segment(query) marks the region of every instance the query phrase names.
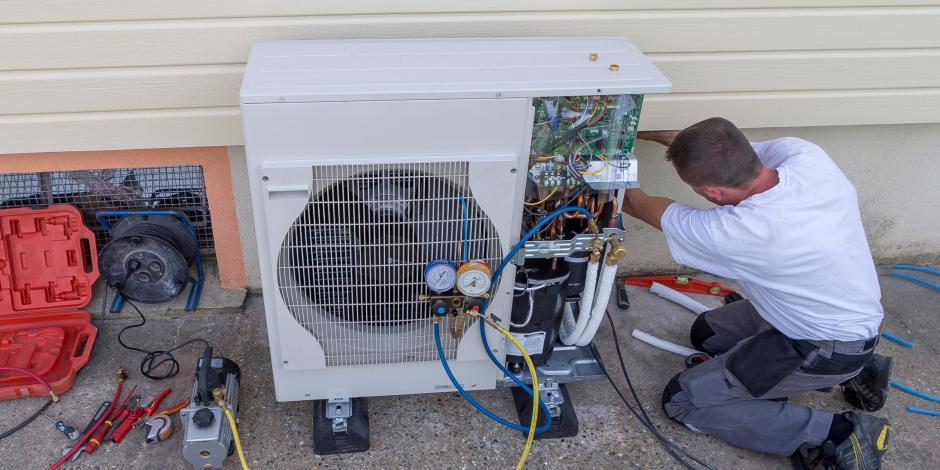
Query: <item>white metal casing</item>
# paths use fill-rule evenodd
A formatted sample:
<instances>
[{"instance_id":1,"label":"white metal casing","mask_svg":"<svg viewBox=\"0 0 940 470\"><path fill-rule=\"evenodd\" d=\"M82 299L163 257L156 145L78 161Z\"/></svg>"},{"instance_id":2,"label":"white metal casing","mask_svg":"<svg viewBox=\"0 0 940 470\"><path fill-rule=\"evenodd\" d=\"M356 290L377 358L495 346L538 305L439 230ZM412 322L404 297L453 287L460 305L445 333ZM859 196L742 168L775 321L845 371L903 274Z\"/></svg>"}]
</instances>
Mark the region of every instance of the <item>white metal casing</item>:
<instances>
[{"instance_id":1,"label":"white metal casing","mask_svg":"<svg viewBox=\"0 0 940 470\"><path fill-rule=\"evenodd\" d=\"M267 323L277 400L296 400L422 393L454 390L438 361L342 366L327 366L320 343L288 310L278 286L276 268L281 241L317 188L311 184L313 166L419 162L468 162L469 185L479 205L496 228L504 254L518 240L533 118L531 98L537 96L645 93L668 90L669 83L641 53L625 39L601 38L546 39L528 38L495 39L432 39L262 42L254 46L243 83L241 97L250 186L261 265ZM471 327L460 341L451 368L466 389L493 389L500 374L486 358L477 327ZM508 322L514 276L512 264L503 275L489 309ZM487 336L498 357L504 356L502 337L491 330ZM615 59L618 72L609 70Z\"/></svg>"}]
</instances>

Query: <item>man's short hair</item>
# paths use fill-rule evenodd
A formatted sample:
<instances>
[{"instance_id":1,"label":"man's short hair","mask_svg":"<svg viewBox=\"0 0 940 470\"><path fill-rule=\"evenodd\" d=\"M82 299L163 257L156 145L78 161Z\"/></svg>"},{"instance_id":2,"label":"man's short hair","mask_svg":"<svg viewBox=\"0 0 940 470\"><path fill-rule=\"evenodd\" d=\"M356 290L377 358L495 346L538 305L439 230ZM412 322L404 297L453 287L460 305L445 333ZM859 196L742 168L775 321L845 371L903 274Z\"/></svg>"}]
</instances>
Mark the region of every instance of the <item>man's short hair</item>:
<instances>
[{"instance_id":1,"label":"man's short hair","mask_svg":"<svg viewBox=\"0 0 940 470\"><path fill-rule=\"evenodd\" d=\"M672 162L682 180L694 187L708 185L732 188L743 188L759 174L762 165L750 143L741 131L731 121L718 117L713 117L692 125L679 133L667 150L666 159Z\"/></svg>"}]
</instances>

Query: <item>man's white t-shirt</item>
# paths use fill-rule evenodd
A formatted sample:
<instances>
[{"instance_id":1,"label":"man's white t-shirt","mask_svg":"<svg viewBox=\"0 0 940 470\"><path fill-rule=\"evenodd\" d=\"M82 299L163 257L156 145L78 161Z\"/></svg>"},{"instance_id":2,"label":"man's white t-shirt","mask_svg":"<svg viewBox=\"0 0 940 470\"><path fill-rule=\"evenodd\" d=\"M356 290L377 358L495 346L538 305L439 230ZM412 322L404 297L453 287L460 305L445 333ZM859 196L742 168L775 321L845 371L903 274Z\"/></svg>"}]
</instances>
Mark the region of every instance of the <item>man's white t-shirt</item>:
<instances>
[{"instance_id":1,"label":"man's white t-shirt","mask_svg":"<svg viewBox=\"0 0 940 470\"><path fill-rule=\"evenodd\" d=\"M698 209L678 203L670 204L660 221L672 254L678 263L738 281L744 293L765 320L788 337L798 339L855 341L876 336L883 317L879 282L861 221L855 188L825 152L814 144L798 138L788 137L752 144L764 166L778 171L779 183L767 191L752 196L735 206Z\"/></svg>"}]
</instances>

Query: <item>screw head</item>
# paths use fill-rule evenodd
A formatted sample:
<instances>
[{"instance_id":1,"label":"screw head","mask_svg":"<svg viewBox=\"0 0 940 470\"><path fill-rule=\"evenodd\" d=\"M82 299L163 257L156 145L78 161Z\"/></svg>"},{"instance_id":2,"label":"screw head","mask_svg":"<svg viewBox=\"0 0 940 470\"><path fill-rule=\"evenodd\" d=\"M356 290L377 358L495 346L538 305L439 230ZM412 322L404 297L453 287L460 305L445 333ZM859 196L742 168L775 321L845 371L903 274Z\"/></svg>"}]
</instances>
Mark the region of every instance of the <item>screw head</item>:
<instances>
[{"instance_id":1,"label":"screw head","mask_svg":"<svg viewBox=\"0 0 940 470\"><path fill-rule=\"evenodd\" d=\"M609 66L609 70L613 72L615 72L619 71L620 68L618 64L612 64Z\"/></svg>"},{"instance_id":2,"label":"screw head","mask_svg":"<svg viewBox=\"0 0 940 470\"><path fill-rule=\"evenodd\" d=\"M591 53L589 56L589 60L592 61L597 61L599 57L597 53Z\"/></svg>"}]
</instances>

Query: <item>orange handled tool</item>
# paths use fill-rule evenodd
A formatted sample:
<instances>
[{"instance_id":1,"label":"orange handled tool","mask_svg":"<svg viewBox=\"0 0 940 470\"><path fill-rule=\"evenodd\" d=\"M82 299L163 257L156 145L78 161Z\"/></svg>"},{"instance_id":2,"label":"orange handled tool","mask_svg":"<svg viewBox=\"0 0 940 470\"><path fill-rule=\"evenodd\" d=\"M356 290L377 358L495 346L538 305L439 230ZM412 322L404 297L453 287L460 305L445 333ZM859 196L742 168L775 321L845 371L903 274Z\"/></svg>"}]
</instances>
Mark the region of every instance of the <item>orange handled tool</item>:
<instances>
[{"instance_id":1,"label":"orange handled tool","mask_svg":"<svg viewBox=\"0 0 940 470\"><path fill-rule=\"evenodd\" d=\"M120 443L126 436L137 422L143 417L148 417L154 415L160 404L173 390L169 387L162 391L157 396L148 406L141 408L136 408L130 411L128 415L115 430L111 437L111 441L115 443Z\"/></svg>"}]
</instances>

